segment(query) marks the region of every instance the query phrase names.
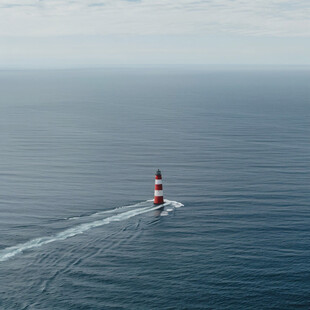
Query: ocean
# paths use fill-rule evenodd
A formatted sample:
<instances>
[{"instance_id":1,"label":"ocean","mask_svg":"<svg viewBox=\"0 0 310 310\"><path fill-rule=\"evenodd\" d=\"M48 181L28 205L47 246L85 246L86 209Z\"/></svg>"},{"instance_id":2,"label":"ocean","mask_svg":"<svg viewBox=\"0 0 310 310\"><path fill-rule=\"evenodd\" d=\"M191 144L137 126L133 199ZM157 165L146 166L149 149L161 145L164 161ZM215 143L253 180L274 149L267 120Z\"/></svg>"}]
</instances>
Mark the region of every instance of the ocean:
<instances>
[{"instance_id":1,"label":"ocean","mask_svg":"<svg viewBox=\"0 0 310 310\"><path fill-rule=\"evenodd\" d=\"M10 310L77 309L277 309L310 309L310 69L298 67L269 67L259 68L237 67L163 67L48 70L0 70L0 309ZM158 167L162 172L165 203L163 213L153 205L154 179Z\"/></svg>"}]
</instances>

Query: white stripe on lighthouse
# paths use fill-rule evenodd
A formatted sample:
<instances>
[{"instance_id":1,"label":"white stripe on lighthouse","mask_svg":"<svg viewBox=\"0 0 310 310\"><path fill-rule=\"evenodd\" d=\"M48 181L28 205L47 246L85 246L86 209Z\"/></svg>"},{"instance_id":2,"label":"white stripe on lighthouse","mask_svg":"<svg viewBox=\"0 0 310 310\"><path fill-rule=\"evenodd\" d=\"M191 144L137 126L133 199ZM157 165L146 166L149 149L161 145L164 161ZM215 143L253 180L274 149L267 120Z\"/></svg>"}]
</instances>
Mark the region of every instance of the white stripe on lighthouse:
<instances>
[{"instance_id":1,"label":"white stripe on lighthouse","mask_svg":"<svg viewBox=\"0 0 310 310\"><path fill-rule=\"evenodd\" d=\"M155 190L154 192L154 196L163 196L163 190Z\"/></svg>"},{"instance_id":2,"label":"white stripe on lighthouse","mask_svg":"<svg viewBox=\"0 0 310 310\"><path fill-rule=\"evenodd\" d=\"M157 185L158 184L162 184L162 179L155 179L155 184Z\"/></svg>"}]
</instances>

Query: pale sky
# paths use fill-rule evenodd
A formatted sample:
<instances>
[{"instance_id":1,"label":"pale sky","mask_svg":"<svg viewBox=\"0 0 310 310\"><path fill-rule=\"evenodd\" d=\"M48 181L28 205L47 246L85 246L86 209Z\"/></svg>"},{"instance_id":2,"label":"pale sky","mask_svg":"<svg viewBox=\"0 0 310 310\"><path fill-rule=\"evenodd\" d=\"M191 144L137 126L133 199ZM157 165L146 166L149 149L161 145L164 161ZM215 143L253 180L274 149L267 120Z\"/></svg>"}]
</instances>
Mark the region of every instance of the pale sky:
<instances>
[{"instance_id":1,"label":"pale sky","mask_svg":"<svg viewBox=\"0 0 310 310\"><path fill-rule=\"evenodd\" d=\"M13 67L78 67L114 65L177 64L288 64L310 65L310 0L289 1L283 0L119 0L0 0L0 68Z\"/></svg>"}]
</instances>

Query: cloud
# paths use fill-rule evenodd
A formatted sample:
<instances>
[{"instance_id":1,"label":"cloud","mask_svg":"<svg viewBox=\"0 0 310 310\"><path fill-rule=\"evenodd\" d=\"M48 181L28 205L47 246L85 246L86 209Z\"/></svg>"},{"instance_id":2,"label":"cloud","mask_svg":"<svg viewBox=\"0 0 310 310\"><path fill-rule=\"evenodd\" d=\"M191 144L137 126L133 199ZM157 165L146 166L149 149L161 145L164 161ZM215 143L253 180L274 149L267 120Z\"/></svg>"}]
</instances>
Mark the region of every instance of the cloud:
<instances>
[{"instance_id":1,"label":"cloud","mask_svg":"<svg viewBox=\"0 0 310 310\"><path fill-rule=\"evenodd\" d=\"M232 0L140 0L136 1L130 0L69 0L51 0L47 1L29 0L0 0L0 36L17 36L42 37L47 36L134 35L195 35L199 36L213 34L227 34L247 36L303 37L310 37L310 0L291 1L283 0L262 0L258 1Z\"/></svg>"}]
</instances>

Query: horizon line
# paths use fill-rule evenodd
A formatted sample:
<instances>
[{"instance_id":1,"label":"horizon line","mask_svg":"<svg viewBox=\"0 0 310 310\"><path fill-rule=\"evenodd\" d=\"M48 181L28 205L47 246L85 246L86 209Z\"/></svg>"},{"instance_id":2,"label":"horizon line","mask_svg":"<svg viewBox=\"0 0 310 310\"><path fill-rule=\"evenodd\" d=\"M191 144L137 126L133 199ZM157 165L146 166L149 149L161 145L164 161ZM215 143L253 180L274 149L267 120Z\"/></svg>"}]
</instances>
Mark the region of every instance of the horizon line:
<instances>
[{"instance_id":1,"label":"horizon line","mask_svg":"<svg viewBox=\"0 0 310 310\"><path fill-rule=\"evenodd\" d=\"M89 69L94 69L117 68L148 68L153 67L151 68L174 67L223 67L221 68L228 67L253 67L257 68L270 67L282 68L283 67L310 67L310 64L267 64L269 63L263 64L208 64L204 63L198 64L168 64L162 63L164 64L111 64L89 65L70 65L66 66L62 65L44 66L45 65L37 66L30 65L26 66L22 65L0 66L0 71L11 70L75 70L82 69L80 70Z\"/></svg>"}]
</instances>

